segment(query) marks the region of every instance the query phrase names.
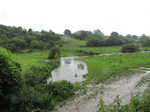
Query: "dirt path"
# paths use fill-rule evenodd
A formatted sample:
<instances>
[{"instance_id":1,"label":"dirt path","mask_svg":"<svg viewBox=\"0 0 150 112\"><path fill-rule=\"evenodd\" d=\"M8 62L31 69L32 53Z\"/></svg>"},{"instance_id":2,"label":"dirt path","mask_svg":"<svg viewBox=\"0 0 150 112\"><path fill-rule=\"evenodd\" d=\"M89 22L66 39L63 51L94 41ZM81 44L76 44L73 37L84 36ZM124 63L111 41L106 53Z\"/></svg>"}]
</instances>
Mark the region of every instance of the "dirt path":
<instances>
[{"instance_id":1,"label":"dirt path","mask_svg":"<svg viewBox=\"0 0 150 112\"><path fill-rule=\"evenodd\" d=\"M67 103L62 103L57 106L55 111L52 112L96 112L98 109L97 104L98 106L100 97L101 95L106 104L113 103L114 100L116 95L118 94L120 97L123 105L126 104L128 104L130 101L130 96L131 90L133 93L139 91L139 92L143 92L146 88L146 85L144 85L141 87L135 87L135 86L139 80L143 77L150 75L150 71L146 71L146 73L140 74L136 74L127 78L124 78L114 83L107 85L98 84L100 85L87 85L86 88L77 92L78 95L76 96L74 100L70 101L65 102Z\"/></svg>"}]
</instances>

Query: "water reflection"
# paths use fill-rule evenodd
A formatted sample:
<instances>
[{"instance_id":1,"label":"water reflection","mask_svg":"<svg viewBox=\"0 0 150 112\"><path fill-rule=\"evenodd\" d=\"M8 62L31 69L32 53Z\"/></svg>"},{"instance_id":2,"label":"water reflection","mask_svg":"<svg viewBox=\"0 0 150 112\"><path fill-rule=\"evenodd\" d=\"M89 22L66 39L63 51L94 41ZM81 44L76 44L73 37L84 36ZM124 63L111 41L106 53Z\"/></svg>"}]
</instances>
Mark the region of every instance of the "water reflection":
<instances>
[{"instance_id":1,"label":"water reflection","mask_svg":"<svg viewBox=\"0 0 150 112\"><path fill-rule=\"evenodd\" d=\"M52 72L52 78L50 78L49 77L48 82L52 80L52 81L67 80L73 83L77 82L81 82L85 80L82 76L83 75L87 73L88 72L87 69L87 65L82 61L75 61L74 59L79 57L62 57L60 61L61 61L61 62L60 66L56 69L55 68Z\"/></svg>"}]
</instances>

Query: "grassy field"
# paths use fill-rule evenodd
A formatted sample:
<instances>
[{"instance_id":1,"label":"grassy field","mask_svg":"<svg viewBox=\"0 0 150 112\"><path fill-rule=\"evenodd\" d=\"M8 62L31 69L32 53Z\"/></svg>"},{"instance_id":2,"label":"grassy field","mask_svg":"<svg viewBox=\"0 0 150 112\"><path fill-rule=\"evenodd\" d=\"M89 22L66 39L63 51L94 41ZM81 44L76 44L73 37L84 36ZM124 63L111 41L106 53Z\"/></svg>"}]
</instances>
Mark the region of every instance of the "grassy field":
<instances>
[{"instance_id":1,"label":"grassy field","mask_svg":"<svg viewBox=\"0 0 150 112\"><path fill-rule=\"evenodd\" d=\"M120 46L108 47L82 47L80 46L85 46L86 42L85 40L79 40L67 37L62 37L63 40L67 42L64 45L63 43L63 47L60 47L61 55L62 57L69 56L80 55L74 51L79 50L83 50L88 52L91 51L101 53L108 53L119 52L120 50ZM20 63L23 70L24 73L29 68L32 66L41 66L45 64L45 61L48 55L49 51L50 50L44 50L42 51L36 51L29 53L16 53L12 54L12 59L15 61Z\"/></svg>"},{"instance_id":2,"label":"grassy field","mask_svg":"<svg viewBox=\"0 0 150 112\"><path fill-rule=\"evenodd\" d=\"M62 37L63 41L66 42L66 43L61 46L63 47L60 47L61 55L62 57L66 56L70 56L79 55L76 51L77 50L82 50L88 52L93 51L91 52L96 52L100 54L103 53L116 53L120 52L121 46L116 46L98 47L85 47L86 43L86 41L84 40L79 40L67 37ZM49 51L50 50L45 50L41 51L36 51L29 53L16 53L12 54L12 58L13 60L19 62L21 65L24 73L29 68L32 66L40 66L44 65L46 61L45 61L48 55ZM121 57L125 58L120 60L123 60L125 62L121 63L121 61L119 67L124 66L126 66L126 62L127 58L131 59L131 62L133 62L132 60L132 56L125 56L128 54L122 56L99 57L92 57L85 59L89 69L89 74L91 74L90 79L94 76L91 75L94 73L96 77L100 75L96 75L102 70L100 68L99 70L100 65L103 66L108 66L109 64L113 64L116 66L116 63L118 66L118 60L119 58L119 61ZM109 60L112 62L108 64L108 62L106 63L99 61L96 60ZM140 50L149 50L150 48L142 47L140 47ZM136 55L133 57L136 57L137 54L133 54ZM139 61L138 58L136 61L140 62ZM116 71L114 71L110 73L114 73ZM115 63L111 63L114 61L115 61ZM114 68L112 69L116 68L118 67L112 67ZM96 68L98 68L99 69L97 71ZM144 54L140 54L143 55L144 57ZM107 69L107 68L108 67L104 68ZM105 77L107 76L102 76ZM98 73L95 73L96 72Z\"/></svg>"},{"instance_id":3,"label":"grassy field","mask_svg":"<svg viewBox=\"0 0 150 112\"><path fill-rule=\"evenodd\" d=\"M84 60L88 67L88 74L86 74L86 79L87 77L86 83L90 82L92 78L93 79L94 78L95 83L103 82L112 77L110 76L127 75L128 75L134 72L133 68L146 67L150 67L150 53L129 53L120 55L106 56L96 56L84 58L78 59L80 60Z\"/></svg>"},{"instance_id":4,"label":"grassy field","mask_svg":"<svg viewBox=\"0 0 150 112\"><path fill-rule=\"evenodd\" d=\"M61 47L61 56L66 56L79 55L74 51L79 50L81 50L89 52L89 51L96 52L100 54L105 53L116 53L120 52L121 48L121 46L114 46L98 47L86 47L85 44L86 46L86 41L84 40L79 40L67 37L62 37L63 40L67 42L62 46L64 47Z\"/></svg>"},{"instance_id":5,"label":"grassy field","mask_svg":"<svg viewBox=\"0 0 150 112\"><path fill-rule=\"evenodd\" d=\"M85 44L86 46L86 41L84 40L79 40L67 37L62 37L63 40L67 42L63 45L64 46L60 48L61 50L61 56L66 57L64 56L69 56L80 55L75 52L77 50L81 50L89 52L89 51L96 52L100 54L107 53L119 53L121 50L121 46L113 46L97 47L86 47ZM147 50L149 50L150 52L150 48L148 47L144 47L140 46L140 51Z\"/></svg>"},{"instance_id":6,"label":"grassy field","mask_svg":"<svg viewBox=\"0 0 150 112\"><path fill-rule=\"evenodd\" d=\"M24 72L30 68L32 66L41 66L45 64L47 56L48 56L48 50L46 51L37 51L29 53L16 53L12 54L12 59L17 62L21 64L22 70L22 72Z\"/></svg>"},{"instance_id":7,"label":"grassy field","mask_svg":"<svg viewBox=\"0 0 150 112\"><path fill-rule=\"evenodd\" d=\"M140 72L142 71L134 70L139 68L140 67L150 67L150 53L125 53L127 54L108 56L92 56L84 58L77 59L77 60L81 60L85 62L87 64L88 68L88 73L84 76L86 79L83 85L89 84L90 82L95 83L105 82L114 81L112 80L108 80L112 78L116 79L117 77L122 78L122 76L126 76L136 72ZM46 65L46 60L48 56L50 50L44 50L40 51L36 50L36 51L28 53L16 53L12 54L12 59L15 61L20 63L22 68L22 73L24 76L28 76L24 73L29 74L29 75L32 80L33 81L29 80L31 83L38 80L38 73L40 77L41 75L46 73L44 72L34 72L37 71L36 69L32 71L30 70L28 69L32 66L41 66ZM61 46L60 48L61 56L67 56L82 55L78 53L77 54L76 50L80 50L88 52L92 51L100 54L107 53L119 53L121 49L121 46L117 46L99 47L86 47L86 41L82 40L79 40L71 38L66 37L62 37L62 38L66 43L62 45ZM33 89L30 93L30 90L28 94L36 97L32 97L42 104L46 100L41 98L49 98L46 96L47 94L43 88L41 90L41 81L36 87L35 85L35 90ZM50 102L51 104L48 109L50 108L52 109L59 102L63 100L62 97L54 98L53 96L53 101ZM82 87L81 86L79 82L74 84L74 89L73 91L78 89ZM64 83L57 84L57 82L56 81L56 85L54 88L55 91L57 86L59 87L59 85L64 86ZM140 50L150 50L150 48L142 47L140 47ZM70 94L68 94L66 98L70 97ZM64 94L69 93L67 92L65 91ZM50 72L48 71L48 76L51 71ZM39 94L39 96L35 96L37 95L35 94ZM54 64L50 64L52 65L56 64L55 63L55 61ZM71 91L73 90L69 89L67 89ZM34 73L34 77L33 79L33 75ZM58 91L60 90L58 87ZM31 95L34 93L35 95ZM59 99L58 101L57 103L57 99ZM24 51L27 52L28 50ZM40 89L40 92L36 92L39 91Z\"/></svg>"}]
</instances>

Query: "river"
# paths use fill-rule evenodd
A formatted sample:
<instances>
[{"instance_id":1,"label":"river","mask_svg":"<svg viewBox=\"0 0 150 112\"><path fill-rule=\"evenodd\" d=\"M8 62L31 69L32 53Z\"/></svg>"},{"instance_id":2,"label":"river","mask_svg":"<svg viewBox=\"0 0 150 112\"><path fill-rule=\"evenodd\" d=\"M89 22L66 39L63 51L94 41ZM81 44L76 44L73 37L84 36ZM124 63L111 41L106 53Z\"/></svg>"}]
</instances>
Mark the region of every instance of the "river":
<instances>
[{"instance_id":1,"label":"river","mask_svg":"<svg viewBox=\"0 0 150 112\"><path fill-rule=\"evenodd\" d=\"M52 71L52 77L50 77L48 78L48 82L52 81L56 81L65 80L69 81L73 83L77 82L81 82L85 80L82 75L86 74L88 73L87 68L87 66L85 62L81 61L76 61L75 59L80 57L74 56L70 57L62 57L60 60L60 66Z\"/></svg>"},{"instance_id":2,"label":"river","mask_svg":"<svg viewBox=\"0 0 150 112\"><path fill-rule=\"evenodd\" d=\"M88 73L87 68L87 66L85 62L81 61L76 61L75 59L79 58L88 57L90 56L72 56L70 57L61 57L60 60L60 66L52 71L52 77L49 77L47 81L49 83L51 80L52 82L55 81L66 80L72 82L70 83L81 82L85 80L85 78L84 80L83 75ZM107 56L118 55L122 55L122 53L109 53L111 54L106 54L94 55L97 56Z\"/></svg>"}]
</instances>

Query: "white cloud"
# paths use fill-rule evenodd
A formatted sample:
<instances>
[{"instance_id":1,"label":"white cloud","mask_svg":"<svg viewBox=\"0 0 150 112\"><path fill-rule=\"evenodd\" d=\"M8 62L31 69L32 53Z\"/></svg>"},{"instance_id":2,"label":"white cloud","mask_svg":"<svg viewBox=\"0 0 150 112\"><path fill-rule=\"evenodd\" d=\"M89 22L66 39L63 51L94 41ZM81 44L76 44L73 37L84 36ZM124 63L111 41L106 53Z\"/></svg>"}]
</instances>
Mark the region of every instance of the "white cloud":
<instances>
[{"instance_id":1,"label":"white cloud","mask_svg":"<svg viewBox=\"0 0 150 112\"><path fill-rule=\"evenodd\" d=\"M50 29L58 33L63 33L64 30L69 28L72 32L74 32L78 30L91 30L100 29L104 34L108 34L109 35L112 31L116 31L121 34L125 35L129 33L131 34L135 34L139 35L143 34L150 35L150 24L149 19L150 21L150 15L149 0L0 0L1 5L0 10L0 24L15 26L21 26L25 28L31 28L37 30L45 29L46 30L50 30Z\"/></svg>"}]
</instances>

